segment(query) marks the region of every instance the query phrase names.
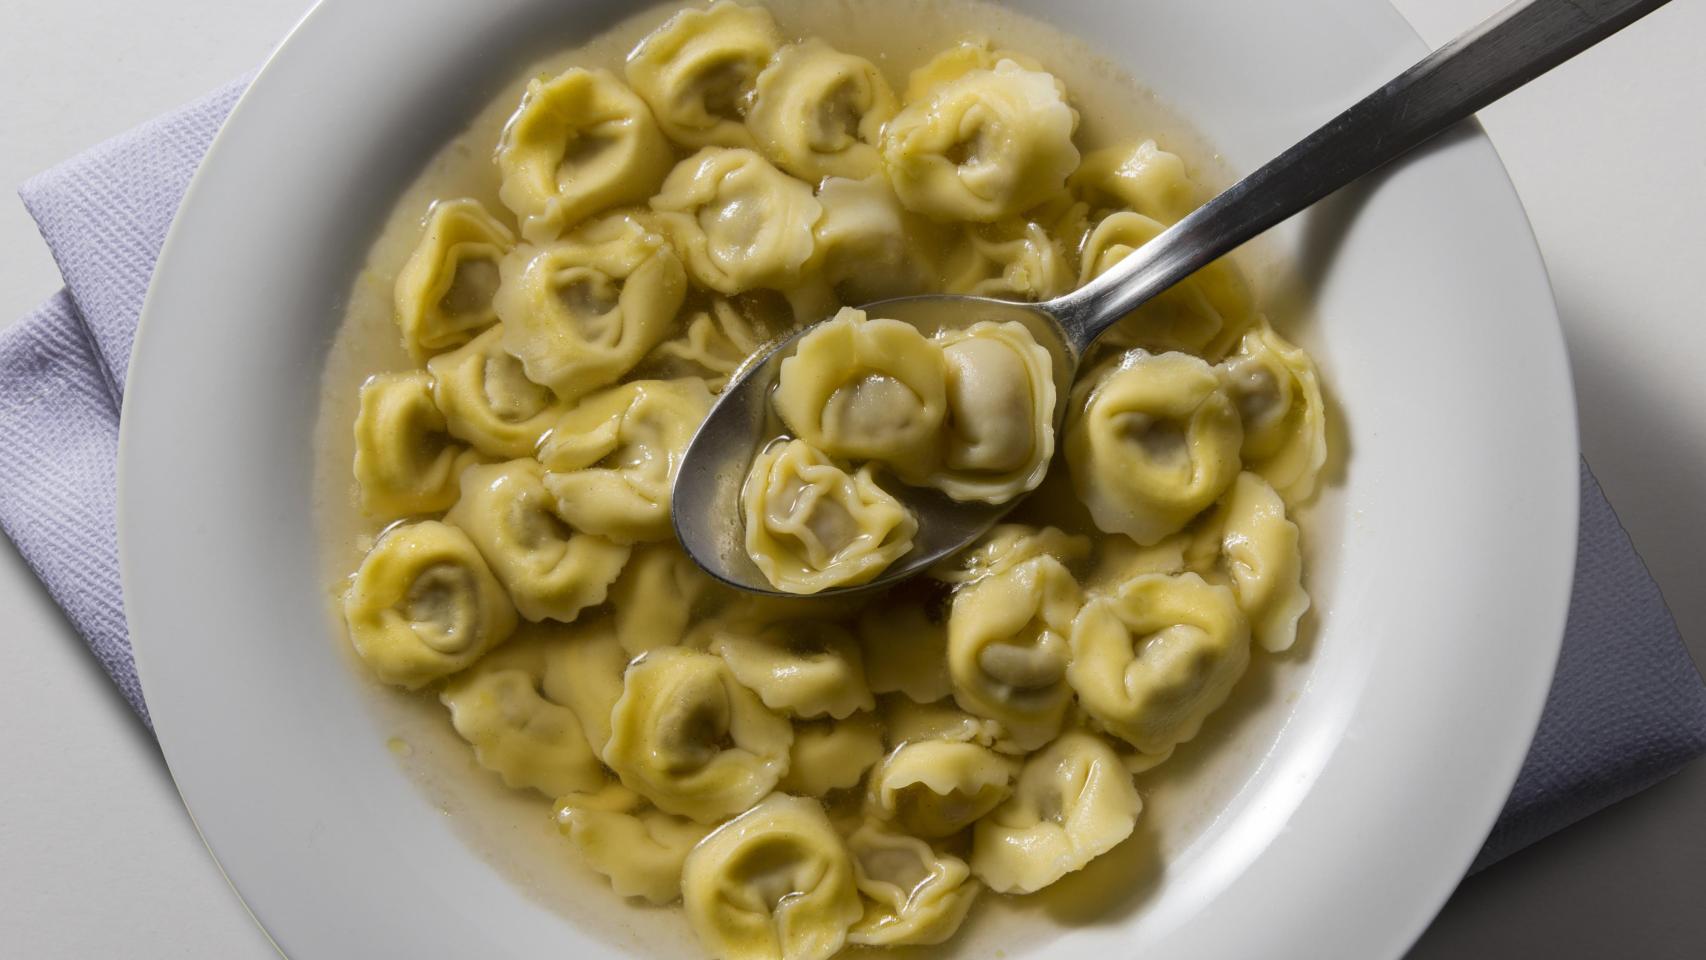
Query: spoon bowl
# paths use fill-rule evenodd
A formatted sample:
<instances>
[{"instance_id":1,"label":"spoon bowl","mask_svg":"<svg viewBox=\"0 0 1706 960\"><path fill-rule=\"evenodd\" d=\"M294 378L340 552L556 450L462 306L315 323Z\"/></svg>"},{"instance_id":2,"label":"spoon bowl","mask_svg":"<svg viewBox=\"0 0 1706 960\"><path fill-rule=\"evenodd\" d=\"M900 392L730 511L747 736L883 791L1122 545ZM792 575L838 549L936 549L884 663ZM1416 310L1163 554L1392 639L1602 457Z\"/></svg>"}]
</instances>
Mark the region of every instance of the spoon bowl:
<instances>
[{"instance_id":1,"label":"spoon bowl","mask_svg":"<svg viewBox=\"0 0 1706 960\"><path fill-rule=\"evenodd\" d=\"M792 596L773 588L746 552L740 503L742 490L754 457L767 442L788 433L771 408L770 399L782 362L792 355L800 339L815 328L815 324L797 331L733 377L685 450L674 487L673 514L676 533L685 549L707 572L724 583L753 593ZM969 296L927 295L878 301L862 308L869 315L911 323L927 336L985 321L1022 323L1053 356L1057 398L1054 420L1057 435L1065 416L1067 397L1080 355L1047 304L1021 303ZM916 516L919 527L911 550L868 582L823 591L815 596L876 590L920 572L978 538L1023 499L1023 495L1001 504L955 501L938 490L885 481L883 487Z\"/></svg>"}]
</instances>

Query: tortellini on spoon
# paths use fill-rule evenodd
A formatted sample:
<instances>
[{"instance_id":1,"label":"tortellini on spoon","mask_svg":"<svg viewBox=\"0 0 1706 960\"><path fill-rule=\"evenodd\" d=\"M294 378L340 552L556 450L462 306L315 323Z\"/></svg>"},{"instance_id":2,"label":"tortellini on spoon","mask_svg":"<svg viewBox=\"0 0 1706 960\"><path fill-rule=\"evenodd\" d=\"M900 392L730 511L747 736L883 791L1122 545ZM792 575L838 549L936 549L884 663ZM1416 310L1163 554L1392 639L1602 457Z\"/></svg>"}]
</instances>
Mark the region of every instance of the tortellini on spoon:
<instances>
[{"instance_id":1,"label":"tortellini on spoon","mask_svg":"<svg viewBox=\"0 0 1706 960\"><path fill-rule=\"evenodd\" d=\"M1112 849L1131 834L1143 803L1116 751L1095 735L1081 730L1068 733L1026 760L1010 799L975 826L971 870L993 890L1005 893L1031 893L1088 864L1092 859Z\"/></svg>"},{"instance_id":2,"label":"tortellini on spoon","mask_svg":"<svg viewBox=\"0 0 1706 960\"><path fill-rule=\"evenodd\" d=\"M646 37L628 58L626 78L650 106L662 128L671 139L691 147L711 146L750 147L754 140L744 121L758 76L784 41L770 13L761 7L740 5L729 0L720 0L704 10L683 10Z\"/></svg>"},{"instance_id":3,"label":"tortellini on spoon","mask_svg":"<svg viewBox=\"0 0 1706 960\"><path fill-rule=\"evenodd\" d=\"M514 248L515 236L476 200L466 198L436 202L427 214L422 238L398 274L394 288L394 307L406 348L417 361L464 343L497 320L492 300L500 283L499 262Z\"/></svg>"},{"instance_id":4,"label":"tortellini on spoon","mask_svg":"<svg viewBox=\"0 0 1706 960\"><path fill-rule=\"evenodd\" d=\"M548 389L528 379L520 362L502 348L502 324L498 323L458 349L435 356L426 364L433 377L433 399L442 413L450 434L464 441L484 455L504 460L535 455L541 440L567 408Z\"/></svg>"},{"instance_id":5,"label":"tortellini on spoon","mask_svg":"<svg viewBox=\"0 0 1706 960\"><path fill-rule=\"evenodd\" d=\"M1066 102L1060 82L1050 74L1028 68L1011 59L1002 59L990 69L975 69L938 84L901 110L887 126L883 135L883 156L899 197L907 207L940 221L990 222L1016 214L1060 192L1081 158L1073 140L1079 114Z\"/></svg>"},{"instance_id":6,"label":"tortellini on spoon","mask_svg":"<svg viewBox=\"0 0 1706 960\"><path fill-rule=\"evenodd\" d=\"M440 512L450 507L458 499L461 470L480 460L475 453L451 438L446 420L433 401L432 377L423 371L374 375L361 386L359 411L354 426L355 450L353 467L364 512L374 517L393 518Z\"/></svg>"},{"instance_id":7,"label":"tortellini on spoon","mask_svg":"<svg viewBox=\"0 0 1706 960\"><path fill-rule=\"evenodd\" d=\"M670 334L686 293L686 272L666 238L629 213L615 213L582 225L567 237L541 247L520 247L501 262L502 282L495 301L497 313L504 321L503 348L520 360L529 379L546 386L568 402L616 382Z\"/></svg>"},{"instance_id":8,"label":"tortellini on spoon","mask_svg":"<svg viewBox=\"0 0 1706 960\"><path fill-rule=\"evenodd\" d=\"M446 521L466 531L514 600L516 608L526 619L573 621L583 609L601 604L628 558L631 549L604 538L574 530L555 513L555 503L544 487L544 470L537 461L526 459L469 468L462 476L462 496L446 516Z\"/></svg>"},{"instance_id":9,"label":"tortellini on spoon","mask_svg":"<svg viewBox=\"0 0 1706 960\"><path fill-rule=\"evenodd\" d=\"M623 692L611 714L611 736L603 751L603 760L620 776L622 783L664 810L710 824L750 808L771 791L787 770L793 735L790 723L767 708L755 693L739 683L723 659L712 654L672 646L648 652L627 667Z\"/></svg>"},{"instance_id":10,"label":"tortellini on spoon","mask_svg":"<svg viewBox=\"0 0 1706 960\"><path fill-rule=\"evenodd\" d=\"M710 408L712 399L702 380L694 378L674 380L635 380L585 398L560 418L538 455L546 469L545 488L556 498L557 512L575 528L623 542L664 540L671 535L671 491L685 447Z\"/></svg>"},{"instance_id":11,"label":"tortellini on spoon","mask_svg":"<svg viewBox=\"0 0 1706 960\"><path fill-rule=\"evenodd\" d=\"M495 157L502 177L499 198L520 218L522 234L533 243L547 243L588 216L624 204L643 202L654 192L670 168L671 150L646 104L609 71L572 68L550 80L532 79L518 110L505 129Z\"/></svg>"},{"instance_id":12,"label":"tortellini on spoon","mask_svg":"<svg viewBox=\"0 0 1706 960\"><path fill-rule=\"evenodd\" d=\"M1238 413L1213 369L1201 359L1182 353L1151 354L1135 350L1118 363L1089 378L1074 391L1075 418L1068 424L1065 446L1074 485L1098 527L1109 533L1123 533L1147 547L1176 532L1219 497L1238 474L1243 433Z\"/></svg>"},{"instance_id":13,"label":"tortellini on spoon","mask_svg":"<svg viewBox=\"0 0 1706 960\"><path fill-rule=\"evenodd\" d=\"M598 791L609 779L591 747L567 695L575 680L565 654L572 646L578 626L530 625L500 648L481 658L474 666L451 679L439 696L449 710L457 733L474 747L476 760L513 788L531 788L553 798L576 792Z\"/></svg>"},{"instance_id":14,"label":"tortellini on spoon","mask_svg":"<svg viewBox=\"0 0 1706 960\"><path fill-rule=\"evenodd\" d=\"M861 311L848 307L804 336L780 366L774 401L779 416L800 438L838 459L879 462L905 482L937 488L955 500L1002 503L1040 485L1053 452L1056 393L1053 358L1020 322L980 322L927 339L916 327L901 321L868 317Z\"/></svg>"},{"instance_id":15,"label":"tortellini on spoon","mask_svg":"<svg viewBox=\"0 0 1706 960\"><path fill-rule=\"evenodd\" d=\"M872 317L848 307L800 338L793 354L780 364L774 398L775 410L798 437L833 458L855 461L878 460L909 482L922 482L932 474L941 430L948 414L947 367L941 348L908 322Z\"/></svg>"},{"instance_id":16,"label":"tortellini on spoon","mask_svg":"<svg viewBox=\"0 0 1706 960\"><path fill-rule=\"evenodd\" d=\"M683 872L683 898L689 920L702 945L721 960L825 960L843 948L849 927L864 914L847 848L816 801L775 794L713 832L688 855Z\"/></svg>"},{"instance_id":17,"label":"tortellini on spoon","mask_svg":"<svg viewBox=\"0 0 1706 960\"><path fill-rule=\"evenodd\" d=\"M968 865L957 856L937 850L921 839L893 830L879 820L867 819L846 838L855 873L855 881L865 901L864 914L848 933L850 943L878 946L931 945L945 941L958 930L982 886L971 877Z\"/></svg>"},{"instance_id":18,"label":"tortellini on spoon","mask_svg":"<svg viewBox=\"0 0 1706 960\"><path fill-rule=\"evenodd\" d=\"M803 268L814 252L813 229L823 214L810 186L791 177L751 149L709 147L678 163L650 204L681 254L695 282L728 296L757 288L785 289L799 284Z\"/></svg>"},{"instance_id":19,"label":"tortellini on spoon","mask_svg":"<svg viewBox=\"0 0 1706 960\"><path fill-rule=\"evenodd\" d=\"M746 551L769 582L779 590L800 594L816 593L829 587L867 582L911 549L918 522L911 512L876 483L870 464L851 473L802 439L773 444L756 458L741 493Z\"/></svg>"},{"instance_id":20,"label":"tortellini on spoon","mask_svg":"<svg viewBox=\"0 0 1706 960\"><path fill-rule=\"evenodd\" d=\"M1053 453L1056 391L1052 356L1020 322L978 322L966 329L946 332L937 338L945 360L947 413L940 466L927 483L958 501L1005 502L1040 485Z\"/></svg>"},{"instance_id":21,"label":"tortellini on spoon","mask_svg":"<svg viewBox=\"0 0 1706 960\"><path fill-rule=\"evenodd\" d=\"M828 177L864 178L882 172L882 159L875 145L884 126L898 109L895 95L877 68L866 59L836 50L815 37L780 49L758 76L747 123L761 149L783 170L811 184Z\"/></svg>"},{"instance_id":22,"label":"tortellini on spoon","mask_svg":"<svg viewBox=\"0 0 1706 960\"><path fill-rule=\"evenodd\" d=\"M467 534L438 520L396 526L383 535L363 560L344 599L344 614L352 645L381 681L413 689L469 666L512 634L517 624L516 609Z\"/></svg>"},{"instance_id":23,"label":"tortellini on spoon","mask_svg":"<svg viewBox=\"0 0 1706 960\"><path fill-rule=\"evenodd\" d=\"M1249 663L1250 628L1229 587L1209 584L1195 573L1176 575L1146 574L1128 581L1117 594L1093 599L1079 613L1072 627L1072 660L1066 674L1084 710L1110 732L1148 755L1159 755L1196 736L1205 718L1223 704Z\"/></svg>"}]
</instances>

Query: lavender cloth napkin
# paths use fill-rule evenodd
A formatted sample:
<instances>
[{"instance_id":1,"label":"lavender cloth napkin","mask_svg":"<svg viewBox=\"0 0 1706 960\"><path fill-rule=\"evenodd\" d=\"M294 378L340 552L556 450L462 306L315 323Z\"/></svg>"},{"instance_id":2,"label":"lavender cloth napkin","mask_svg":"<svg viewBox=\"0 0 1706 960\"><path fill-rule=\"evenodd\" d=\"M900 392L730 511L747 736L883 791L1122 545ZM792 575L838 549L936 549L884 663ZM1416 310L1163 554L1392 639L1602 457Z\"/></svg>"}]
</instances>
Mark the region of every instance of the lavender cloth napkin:
<instances>
[{"instance_id":1,"label":"lavender cloth napkin","mask_svg":"<svg viewBox=\"0 0 1706 960\"><path fill-rule=\"evenodd\" d=\"M145 723L148 717L125 626L116 556L115 495L118 417L137 319L159 249L194 170L245 84L240 80L187 107L107 142L27 182L20 191L67 281L65 290L0 336L0 524ZM1706 691L1656 587L1585 464L1581 469L1582 517L1575 587L1561 659L1536 738L1511 795L1476 864L1476 869L1666 777L1706 750Z\"/></svg>"}]
</instances>

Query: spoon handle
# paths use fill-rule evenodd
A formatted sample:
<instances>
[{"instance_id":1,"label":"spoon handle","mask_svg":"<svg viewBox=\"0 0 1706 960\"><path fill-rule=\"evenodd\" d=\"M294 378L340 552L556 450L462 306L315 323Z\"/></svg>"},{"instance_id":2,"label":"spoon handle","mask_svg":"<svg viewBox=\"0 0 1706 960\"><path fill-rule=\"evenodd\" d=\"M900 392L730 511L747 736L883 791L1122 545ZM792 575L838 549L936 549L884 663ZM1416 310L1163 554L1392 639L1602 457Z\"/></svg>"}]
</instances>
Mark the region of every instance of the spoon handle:
<instances>
[{"instance_id":1,"label":"spoon handle","mask_svg":"<svg viewBox=\"0 0 1706 960\"><path fill-rule=\"evenodd\" d=\"M1531 0L1514 4L1434 52L1146 244L1096 280L1048 304L1081 354L1110 324L1205 265L1344 186L1398 158L1492 102L1664 4L1668 0Z\"/></svg>"}]
</instances>

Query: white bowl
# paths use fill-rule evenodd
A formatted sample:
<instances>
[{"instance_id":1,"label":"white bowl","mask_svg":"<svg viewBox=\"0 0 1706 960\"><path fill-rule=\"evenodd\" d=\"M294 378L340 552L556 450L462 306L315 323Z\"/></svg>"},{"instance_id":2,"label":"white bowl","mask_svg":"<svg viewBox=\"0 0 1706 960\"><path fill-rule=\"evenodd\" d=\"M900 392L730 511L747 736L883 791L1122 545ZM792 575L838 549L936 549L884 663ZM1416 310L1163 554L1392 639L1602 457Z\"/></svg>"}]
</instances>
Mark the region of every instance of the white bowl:
<instances>
[{"instance_id":1,"label":"white bowl","mask_svg":"<svg viewBox=\"0 0 1706 960\"><path fill-rule=\"evenodd\" d=\"M1320 359L1334 398L1345 467L1319 508L1313 574L1320 629L1300 653L1255 670L1241 701L1152 793L1144 827L1123 861L1153 861L1138 873L1093 868L1054 897L976 914L958 953L1036 957L1398 957L1439 907L1476 851L1508 791L1539 715L1562 631L1576 537L1576 445L1570 382L1546 278L1519 204L1488 141L1471 127L1275 233L1267 251L1299 265L1313 319L1302 336ZM424 161L531 55L577 42L633 8L613 0L412 0L411 4L326 0L278 51L222 130L179 215L155 277L134 357L121 441L120 529L127 610L149 706L173 774L211 849L266 931L292 956L613 956L638 950L691 954L675 912L629 909L597 886L517 885L491 864L492 846L529 849L546 831L532 822L467 843L468 824L387 749L389 707L350 663L331 621L316 529L312 439L322 365L352 278L385 212ZM1086 38L1195 123L1235 170L1249 170L1425 52L1397 13L1376 0L1242 0L1188 5L1159 0L1014 0L1011 5ZM557 846L532 855L568 860Z\"/></svg>"}]
</instances>

